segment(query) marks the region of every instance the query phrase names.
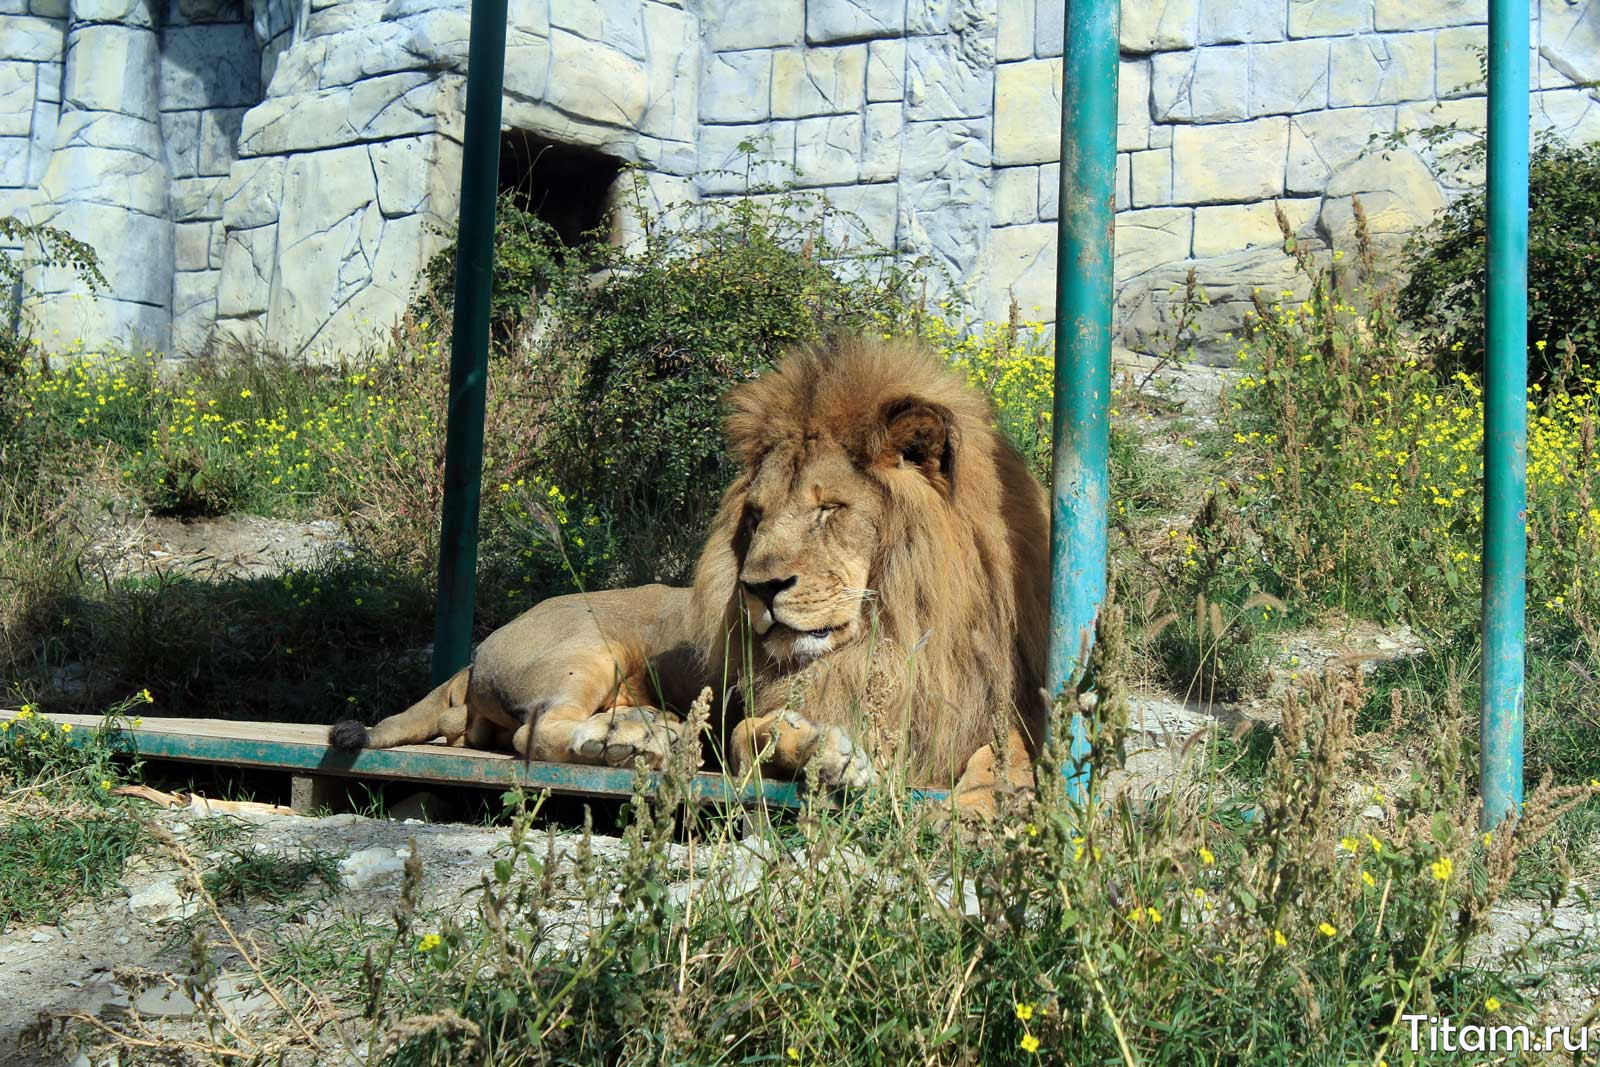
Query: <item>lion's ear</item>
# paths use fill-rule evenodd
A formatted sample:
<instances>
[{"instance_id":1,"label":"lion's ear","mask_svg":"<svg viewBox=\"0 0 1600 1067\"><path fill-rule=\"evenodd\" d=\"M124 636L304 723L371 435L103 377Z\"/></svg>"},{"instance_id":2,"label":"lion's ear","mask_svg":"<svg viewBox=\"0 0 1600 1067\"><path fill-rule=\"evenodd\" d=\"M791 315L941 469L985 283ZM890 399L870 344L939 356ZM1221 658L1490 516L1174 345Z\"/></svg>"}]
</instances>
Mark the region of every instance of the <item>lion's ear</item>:
<instances>
[{"instance_id":1,"label":"lion's ear","mask_svg":"<svg viewBox=\"0 0 1600 1067\"><path fill-rule=\"evenodd\" d=\"M904 398L886 404L883 409L885 442L879 456L879 464L889 467L913 467L919 469L930 482L947 496L953 488L956 443L951 414L946 408L915 398Z\"/></svg>"}]
</instances>

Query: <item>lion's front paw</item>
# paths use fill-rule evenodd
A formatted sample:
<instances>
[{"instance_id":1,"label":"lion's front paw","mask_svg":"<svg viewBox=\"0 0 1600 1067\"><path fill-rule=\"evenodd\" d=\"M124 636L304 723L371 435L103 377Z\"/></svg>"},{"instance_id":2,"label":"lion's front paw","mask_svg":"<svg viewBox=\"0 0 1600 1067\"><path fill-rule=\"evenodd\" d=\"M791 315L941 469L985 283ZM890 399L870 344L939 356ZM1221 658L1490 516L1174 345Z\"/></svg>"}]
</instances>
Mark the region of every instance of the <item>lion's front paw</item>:
<instances>
[{"instance_id":1,"label":"lion's front paw","mask_svg":"<svg viewBox=\"0 0 1600 1067\"><path fill-rule=\"evenodd\" d=\"M877 782L877 773L868 754L848 733L838 726L813 727L819 731L812 753L805 767L806 772L815 773L818 783L833 790L863 791Z\"/></svg>"},{"instance_id":2,"label":"lion's front paw","mask_svg":"<svg viewBox=\"0 0 1600 1067\"><path fill-rule=\"evenodd\" d=\"M655 709L646 707L620 707L593 716L578 725L573 732L569 749L570 762L630 768L637 759L643 759L651 769L661 769L682 731L682 726Z\"/></svg>"}]
</instances>

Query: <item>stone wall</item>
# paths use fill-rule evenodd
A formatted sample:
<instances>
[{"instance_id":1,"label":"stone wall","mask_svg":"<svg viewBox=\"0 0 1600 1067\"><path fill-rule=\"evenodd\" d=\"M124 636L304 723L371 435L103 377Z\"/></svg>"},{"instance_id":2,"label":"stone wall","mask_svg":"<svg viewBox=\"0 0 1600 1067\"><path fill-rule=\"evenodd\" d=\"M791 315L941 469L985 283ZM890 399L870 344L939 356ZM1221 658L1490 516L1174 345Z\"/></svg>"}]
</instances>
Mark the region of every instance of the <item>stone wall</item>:
<instances>
[{"instance_id":1,"label":"stone wall","mask_svg":"<svg viewBox=\"0 0 1600 1067\"><path fill-rule=\"evenodd\" d=\"M107 262L108 294L65 298L71 279L38 278L48 296L39 308L50 344L126 342L189 353L216 337L267 341L295 351L348 350L392 323L456 211L467 0L0 0L0 210L63 226L93 243ZM739 194L751 175L819 189L856 215L870 237L905 254L929 256L989 317L1004 317L1014 296L1025 314L1051 317L1063 7L1059 0L511 0L504 125L638 165L658 202ZM1218 334L1240 314L1252 286L1289 283L1272 212L1276 203L1302 233L1338 244L1350 230L1349 193L1360 193L1380 235L1405 233L1467 181L1426 151L1368 152L1370 136L1442 122L1482 123L1483 95L1477 79L1487 0L1128 0L1123 9L1116 269L1121 330L1133 345L1159 338L1173 292L1193 265L1214 301L1206 330ZM1534 0L1534 125L1582 141L1600 137L1600 98L1581 84L1600 78L1600 4Z\"/></svg>"}]
</instances>

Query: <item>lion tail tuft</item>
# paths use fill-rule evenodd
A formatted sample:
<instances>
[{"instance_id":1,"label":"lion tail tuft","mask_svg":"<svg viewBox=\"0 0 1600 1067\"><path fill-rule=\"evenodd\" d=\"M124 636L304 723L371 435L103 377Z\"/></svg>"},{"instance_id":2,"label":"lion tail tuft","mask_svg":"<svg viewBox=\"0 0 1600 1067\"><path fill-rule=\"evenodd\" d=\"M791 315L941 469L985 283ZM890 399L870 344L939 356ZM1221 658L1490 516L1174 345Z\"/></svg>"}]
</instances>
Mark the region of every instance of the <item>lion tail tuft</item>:
<instances>
[{"instance_id":1,"label":"lion tail tuft","mask_svg":"<svg viewBox=\"0 0 1600 1067\"><path fill-rule=\"evenodd\" d=\"M332 747L349 751L356 751L368 747L370 736L367 726L357 721L348 720L337 723L329 729L328 742Z\"/></svg>"}]
</instances>

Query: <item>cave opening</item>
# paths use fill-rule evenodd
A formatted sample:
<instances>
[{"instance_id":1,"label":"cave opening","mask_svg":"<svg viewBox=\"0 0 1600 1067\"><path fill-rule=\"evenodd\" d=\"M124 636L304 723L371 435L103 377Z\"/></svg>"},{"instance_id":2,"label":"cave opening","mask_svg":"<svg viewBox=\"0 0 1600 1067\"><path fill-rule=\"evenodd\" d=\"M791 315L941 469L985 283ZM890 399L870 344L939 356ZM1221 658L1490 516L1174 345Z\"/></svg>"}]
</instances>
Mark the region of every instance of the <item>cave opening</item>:
<instances>
[{"instance_id":1,"label":"cave opening","mask_svg":"<svg viewBox=\"0 0 1600 1067\"><path fill-rule=\"evenodd\" d=\"M502 133L499 167L499 192L521 209L541 219L553 229L563 246L574 246L589 236L607 240L614 187L624 162L599 150L555 142L524 130L511 129Z\"/></svg>"}]
</instances>

